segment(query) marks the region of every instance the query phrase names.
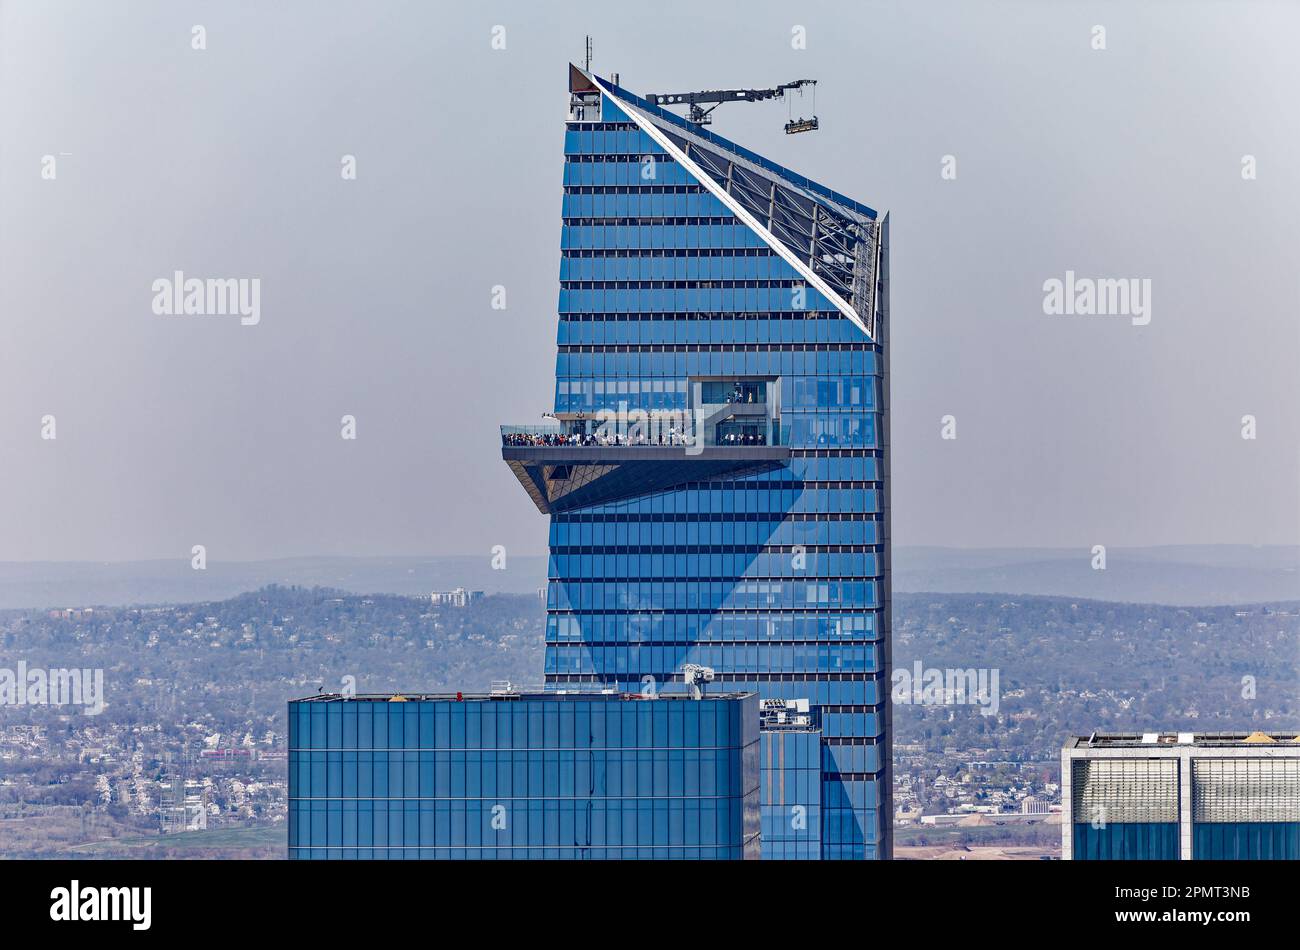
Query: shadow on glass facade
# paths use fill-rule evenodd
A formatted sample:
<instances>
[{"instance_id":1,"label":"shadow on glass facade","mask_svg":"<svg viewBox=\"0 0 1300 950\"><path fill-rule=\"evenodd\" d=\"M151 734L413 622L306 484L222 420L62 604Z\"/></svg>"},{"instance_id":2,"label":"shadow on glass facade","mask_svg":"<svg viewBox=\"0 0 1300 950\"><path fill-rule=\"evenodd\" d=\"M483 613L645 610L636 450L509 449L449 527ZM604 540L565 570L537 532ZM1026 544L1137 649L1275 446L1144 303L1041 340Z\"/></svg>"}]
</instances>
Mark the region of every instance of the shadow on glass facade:
<instances>
[{"instance_id":1,"label":"shadow on glass facade","mask_svg":"<svg viewBox=\"0 0 1300 950\"><path fill-rule=\"evenodd\" d=\"M813 706L819 726L816 734L771 740L803 763L792 777L764 775L765 786L790 782L812 825L764 856L858 859L888 857L890 822L888 765L889 585L887 316L888 226L875 212L574 67L566 132L555 421L546 431L503 430L503 456L550 523L545 678L548 689L593 685L631 691L662 689L688 663L712 667L725 688Z\"/></svg>"},{"instance_id":2,"label":"shadow on glass facade","mask_svg":"<svg viewBox=\"0 0 1300 950\"><path fill-rule=\"evenodd\" d=\"M460 697L315 697L289 703L289 858L296 859L737 859L759 857L757 698L752 694L707 697L698 701L679 696L648 699L610 694L496 694Z\"/></svg>"}]
</instances>

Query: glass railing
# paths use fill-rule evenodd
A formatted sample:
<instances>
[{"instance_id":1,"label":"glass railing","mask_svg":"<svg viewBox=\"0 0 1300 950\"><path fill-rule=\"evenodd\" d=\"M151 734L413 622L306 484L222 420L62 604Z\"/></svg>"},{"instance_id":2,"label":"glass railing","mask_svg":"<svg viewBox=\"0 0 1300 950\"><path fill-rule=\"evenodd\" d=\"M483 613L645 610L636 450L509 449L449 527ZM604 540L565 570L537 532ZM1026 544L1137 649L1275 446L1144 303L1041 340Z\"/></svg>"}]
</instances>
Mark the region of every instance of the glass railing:
<instances>
[{"instance_id":1,"label":"glass railing","mask_svg":"<svg viewBox=\"0 0 1300 950\"><path fill-rule=\"evenodd\" d=\"M689 447L695 444L695 426L685 425L682 420L632 423L620 421L597 424L592 419L544 425L506 425L500 427L502 445L508 447ZM740 416L734 419L706 426L704 446L729 448L779 446L785 444L788 434L777 420L760 417L760 421Z\"/></svg>"},{"instance_id":2,"label":"glass railing","mask_svg":"<svg viewBox=\"0 0 1300 950\"><path fill-rule=\"evenodd\" d=\"M687 447L694 441L686 437L675 427L651 428L646 432L637 427L607 427L593 426L588 429L576 425L563 427L525 426L501 426L503 447Z\"/></svg>"}]
</instances>

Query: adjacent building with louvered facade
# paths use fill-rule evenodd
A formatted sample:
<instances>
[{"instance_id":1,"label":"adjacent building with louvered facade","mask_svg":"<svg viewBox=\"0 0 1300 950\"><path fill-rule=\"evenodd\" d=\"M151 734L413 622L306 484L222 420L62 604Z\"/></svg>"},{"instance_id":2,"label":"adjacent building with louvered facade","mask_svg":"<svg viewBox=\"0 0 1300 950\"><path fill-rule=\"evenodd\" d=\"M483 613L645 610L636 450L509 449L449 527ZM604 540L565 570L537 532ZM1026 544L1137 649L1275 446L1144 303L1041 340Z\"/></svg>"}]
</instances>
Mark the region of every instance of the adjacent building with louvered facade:
<instances>
[{"instance_id":1,"label":"adjacent building with louvered facade","mask_svg":"<svg viewBox=\"0 0 1300 950\"><path fill-rule=\"evenodd\" d=\"M1292 733L1150 733L1142 735L1096 735L1072 738L1062 751L1063 857L1068 860L1220 859L1239 860L1300 860L1300 737Z\"/></svg>"}]
</instances>

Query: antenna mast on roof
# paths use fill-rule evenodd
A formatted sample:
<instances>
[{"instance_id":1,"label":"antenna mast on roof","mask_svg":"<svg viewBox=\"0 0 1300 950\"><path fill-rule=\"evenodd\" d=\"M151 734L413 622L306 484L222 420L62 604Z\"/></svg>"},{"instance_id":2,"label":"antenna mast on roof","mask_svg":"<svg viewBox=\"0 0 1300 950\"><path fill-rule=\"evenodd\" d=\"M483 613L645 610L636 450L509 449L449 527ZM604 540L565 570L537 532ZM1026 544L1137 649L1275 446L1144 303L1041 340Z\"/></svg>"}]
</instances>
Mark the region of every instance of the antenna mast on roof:
<instances>
[{"instance_id":1,"label":"antenna mast on roof","mask_svg":"<svg viewBox=\"0 0 1300 950\"><path fill-rule=\"evenodd\" d=\"M593 55L592 56L593 45L591 35L586 36L584 70L590 74ZM615 72L610 74L610 79L613 85L619 86L619 73Z\"/></svg>"}]
</instances>

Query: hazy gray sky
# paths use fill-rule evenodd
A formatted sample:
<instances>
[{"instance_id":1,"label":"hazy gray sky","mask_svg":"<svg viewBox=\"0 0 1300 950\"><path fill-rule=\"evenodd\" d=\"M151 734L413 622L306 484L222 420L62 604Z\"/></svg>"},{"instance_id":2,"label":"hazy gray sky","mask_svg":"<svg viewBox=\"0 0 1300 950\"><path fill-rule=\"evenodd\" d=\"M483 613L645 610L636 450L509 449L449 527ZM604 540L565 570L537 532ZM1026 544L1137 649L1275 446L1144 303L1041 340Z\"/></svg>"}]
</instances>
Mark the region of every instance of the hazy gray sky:
<instances>
[{"instance_id":1,"label":"hazy gray sky","mask_svg":"<svg viewBox=\"0 0 1300 950\"><path fill-rule=\"evenodd\" d=\"M897 543L978 546L1294 543L1300 540L1300 280L1300 132L1294 116L1300 7L1281 3L570 3L3 3L0 20L0 560L110 560L181 556L201 542L212 560L308 554L431 554L544 551L547 526L499 457L497 424L535 422L553 399L565 64L595 35L595 68L640 93L817 79L820 133L785 137L783 103L723 107L714 130L892 215L894 530ZM1066 274L1151 279L1151 321L1043 314L1043 281ZM261 278L261 318L155 315L151 283L178 270L195 277ZM957 440L939 439L943 415L957 416ZM1258 439L1241 439L1241 416L1258 417ZM358 439L340 439L342 415L357 417ZM43 415L57 417L57 440L41 439ZM1258 179L1242 180L1242 156L1256 156ZM940 178L942 156L956 156L957 179ZM507 287L507 310L489 307L496 284ZM357 180L340 177L345 154L356 155ZM807 50L791 49L792 27L806 27ZM206 28L206 50L191 49L193 25ZM56 155L56 179L42 179L43 155ZM1106 27L1106 50L1091 49L1094 25ZM505 26L506 49L491 49L496 24Z\"/></svg>"}]
</instances>

